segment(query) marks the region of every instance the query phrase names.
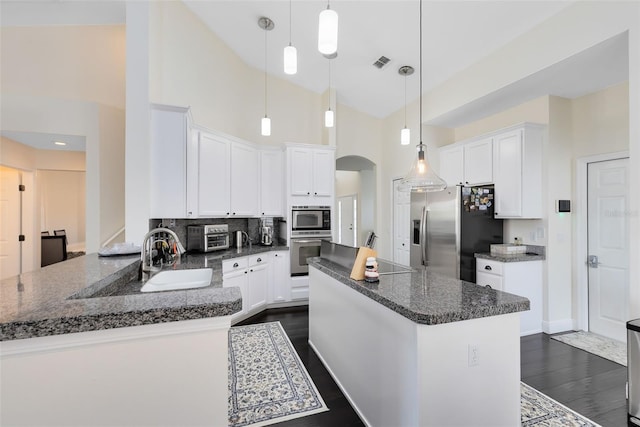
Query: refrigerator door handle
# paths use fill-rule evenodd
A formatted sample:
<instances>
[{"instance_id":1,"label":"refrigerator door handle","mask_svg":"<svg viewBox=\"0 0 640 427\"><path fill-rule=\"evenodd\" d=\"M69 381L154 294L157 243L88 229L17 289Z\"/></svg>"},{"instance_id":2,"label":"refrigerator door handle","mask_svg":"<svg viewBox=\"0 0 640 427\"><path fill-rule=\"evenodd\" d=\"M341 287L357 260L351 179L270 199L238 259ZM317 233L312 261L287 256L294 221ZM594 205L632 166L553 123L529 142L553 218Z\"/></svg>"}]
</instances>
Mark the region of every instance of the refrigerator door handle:
<instances>
[{"instance_id":1,"label":"refrigerator door handle","mask_svg":"<svg viewBox=\"0 0 640 427\"><path fill-rule=\"evenodd\" d=\"M420 226L420 238L421 260L421 264L425 266L427 265L428 256L427 251L427 210L426 206L422 208L422 212Z\"/></svg>"}]
</instances>

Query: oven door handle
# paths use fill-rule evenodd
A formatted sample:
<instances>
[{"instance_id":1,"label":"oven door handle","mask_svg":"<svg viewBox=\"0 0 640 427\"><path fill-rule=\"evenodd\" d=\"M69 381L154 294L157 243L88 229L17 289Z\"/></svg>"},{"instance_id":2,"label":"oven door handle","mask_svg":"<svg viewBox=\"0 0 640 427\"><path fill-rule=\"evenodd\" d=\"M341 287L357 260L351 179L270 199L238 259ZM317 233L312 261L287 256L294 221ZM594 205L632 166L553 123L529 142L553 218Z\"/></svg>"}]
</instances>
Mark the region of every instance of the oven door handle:
<instances>
[{"instance_id":1,"label":"oven door handle","mask_svg":"<svg viewBox=\"0 0 640 427\"><path fill-rule=\"evenodd\" d=\"M319 239L309 240L308 240L292 239L292 243L320 243L323 241Z\"/></svg>"}]
</instances>

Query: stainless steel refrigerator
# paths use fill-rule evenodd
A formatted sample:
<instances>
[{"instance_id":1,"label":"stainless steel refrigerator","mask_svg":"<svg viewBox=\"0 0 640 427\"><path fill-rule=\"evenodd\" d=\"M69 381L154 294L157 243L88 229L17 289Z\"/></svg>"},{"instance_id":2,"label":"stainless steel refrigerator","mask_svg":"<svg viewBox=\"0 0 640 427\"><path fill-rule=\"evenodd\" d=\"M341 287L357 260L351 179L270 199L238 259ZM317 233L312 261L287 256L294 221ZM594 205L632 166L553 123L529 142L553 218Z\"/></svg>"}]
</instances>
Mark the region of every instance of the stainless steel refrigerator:
<instances>
[{"instance_id":1,"label":"stainless steel refrigerator","mask_svg":"<svg viewBox=\"0 0 640 427\"><path fill-rule=\"evenodd\" d=\"M428 266L433 271L452 277L475 283L476 279L475 270L476 266L474 252L489 252L491 243L503 243L503 220L494 218L494 186L479 186L477 187L454 187L438 192L411 192L411 239L410 262L412 267Z\"/></svg>"}]
</instances>

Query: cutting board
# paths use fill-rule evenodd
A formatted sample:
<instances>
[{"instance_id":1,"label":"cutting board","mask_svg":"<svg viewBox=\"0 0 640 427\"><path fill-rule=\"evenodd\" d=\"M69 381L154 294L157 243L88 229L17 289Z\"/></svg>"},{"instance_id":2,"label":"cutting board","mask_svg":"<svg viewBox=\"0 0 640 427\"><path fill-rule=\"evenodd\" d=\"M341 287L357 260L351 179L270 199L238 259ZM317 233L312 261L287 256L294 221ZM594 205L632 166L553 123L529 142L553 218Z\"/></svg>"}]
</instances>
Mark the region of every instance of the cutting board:
<instances>
[{"instance_id":1,"label":"cutting board","mask_svg":"<svg viewBox=\"0 0 640 427\"><path fill-rule=\"evenodd\" d=\"M356 280L364 280L365 276L366 260L369 257L377 257L377 251L366 247L360 247L357 254L350 276L351 279Z\"/></svg>"}]
</instances>

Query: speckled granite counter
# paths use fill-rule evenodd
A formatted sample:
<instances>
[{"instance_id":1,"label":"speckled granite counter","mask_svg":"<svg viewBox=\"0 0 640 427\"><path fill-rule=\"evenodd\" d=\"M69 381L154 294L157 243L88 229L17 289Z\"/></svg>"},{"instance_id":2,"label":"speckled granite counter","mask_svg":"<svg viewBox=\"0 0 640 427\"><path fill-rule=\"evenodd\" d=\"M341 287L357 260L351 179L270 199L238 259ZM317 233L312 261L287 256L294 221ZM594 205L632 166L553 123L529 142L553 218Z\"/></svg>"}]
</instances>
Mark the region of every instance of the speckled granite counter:
<instances>
[{"instance_id":1,"label":"speckled granite counter","mask_svg":"<svg viewBox=\"0 0 640 427\"><path fill-rule=\"evenodd\" d=\"M380 276L379 283L368 283L364 281L356 281L349 278L351 270L332 262L318 257L308 259L309 265L325 273L331 277L388 308L419 324L435 325L529 310L529 299L454 279L449 278L424 270L407 273Z\"/></svg>"},{"instance_id":2,"label":"speckled granite counter","mask_svg":"<svg viewBox=\"0 0 640 427\"><path fill-rule=\"evenodd\" d=\"M234 287L222 288L222 260L276 250L287 250L282 246L254 246L250 248L233 249L205 254L184 254L176 268L183 269L208 267L213 269L211 286L197 289L145 293L138 293L143 282L131 283L129 288L110 296L87 297L119 280L124 281L138 273L140 255L116 257L100 257L96 254L90 254L48 266L44 268L0 281L0 341L79 332L229 315L239 311L242 305L240 290Z\"/></svg>"},{"instance_id":3,"label":"speckled granite counter","mask_svg":"<svg viewBox=\"0 0 640 427\"><path fill-rule=\"evenodd\" d=\"M474 253L475 257L485 259L501 262L522 262L542 260L546 259L544 246L530 245L526 245L526 252L518 254L504 254L482 253Z\"/></svg>"}]
</instances>

